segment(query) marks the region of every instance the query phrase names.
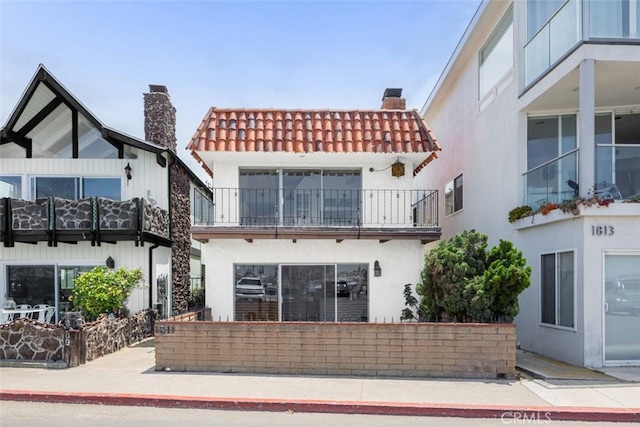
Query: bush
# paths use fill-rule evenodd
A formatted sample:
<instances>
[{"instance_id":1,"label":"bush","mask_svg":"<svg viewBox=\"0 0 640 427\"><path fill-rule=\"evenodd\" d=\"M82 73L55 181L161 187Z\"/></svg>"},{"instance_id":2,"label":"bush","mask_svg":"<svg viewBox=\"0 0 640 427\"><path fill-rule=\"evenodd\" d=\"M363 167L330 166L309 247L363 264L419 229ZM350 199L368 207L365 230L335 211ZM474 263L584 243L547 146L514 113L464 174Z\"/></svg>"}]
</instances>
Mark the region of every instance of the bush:
<instances>
[{"instance_id":1,"label":"bush","mask_svg":"<svg viewBox=\"0 0 640 427\"><path fill-rule=\"evenodd\" d=\"M422 282L417 288L417 293L422 296L421 307L427 314L428 320L437 321L445 316L454 321L463 322L471 320L476 322L501 321L511 322L519 310L517 298L519 294L530 285L531 267L527 266L521 252L516 249L511 242L500 240L499 244L487 252L487 236L472 230L466 231L442 242L426 256L422 277Z\"/></svg>"},{"instance_id":2,"label":"bush","mask_svg":"<svg viewBox=\"0 0 640 427\"><path fill-rule=\"evenodd\" d=\"M103 266L97 266L90 271L82 274L78 277L70 299L73 303L75 309L82 311L88 321L95 320L101 313L111 313L118 314L133 288L142 280L143 274L140 268L130 270L125 268L121 268L116 271L112 271Z\"/></svg>"}]
</instances>

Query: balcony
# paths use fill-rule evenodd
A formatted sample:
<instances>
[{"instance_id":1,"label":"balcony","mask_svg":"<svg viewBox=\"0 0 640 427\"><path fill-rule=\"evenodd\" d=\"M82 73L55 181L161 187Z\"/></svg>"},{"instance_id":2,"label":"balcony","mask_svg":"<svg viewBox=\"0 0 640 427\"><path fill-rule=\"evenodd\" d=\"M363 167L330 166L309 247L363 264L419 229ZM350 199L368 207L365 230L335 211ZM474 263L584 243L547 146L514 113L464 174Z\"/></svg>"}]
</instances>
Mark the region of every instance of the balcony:
<instances>
[{"instance_id":1,"label":"balcony","mask_svg":"<svg viewBox=\"0 0 640 427\"><path fill-rule=\"evenodd\" d=\"M57 246L58 242L71 243L90 241L92 246L121 241L135 241L136 246L143 245L145 241L170 247L169 224L169 216L167 211L151 205L143 197L124 201L116 201L99 197L76 200L48 197L31 201L19 199L5 198L0 199L0 239L6 247L13 247L16 242L28 243L47 242L49 246Z\"/></svg>"},{"instance_id":2,"label":"balcony","mask_svg":"<svg viewBox=\"0 0 640 427\"><path fill-rule=\"evenodd\" d=\"M193 238L198 240L242 238L248 240L257 239L335 239L339 241L346 239L376 239L383 241L394 239L420 240L424 243L439 239L441 232L438 223L438 192L434 190L363 190L297 189L217 188L213 191L213 204L210 209L211 215L201 215L192 228Z\"/></svg>"}]
</instances>

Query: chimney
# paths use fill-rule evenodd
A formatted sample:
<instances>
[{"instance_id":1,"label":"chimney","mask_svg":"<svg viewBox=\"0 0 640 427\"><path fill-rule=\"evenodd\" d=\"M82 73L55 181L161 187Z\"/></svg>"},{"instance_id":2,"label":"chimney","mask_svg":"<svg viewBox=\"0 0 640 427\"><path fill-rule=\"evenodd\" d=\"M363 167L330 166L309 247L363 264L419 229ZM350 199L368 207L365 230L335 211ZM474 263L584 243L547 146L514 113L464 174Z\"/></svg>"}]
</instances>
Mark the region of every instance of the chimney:
<instances>
[{"instance_id":1,"label":"chimney","mask_svg":"<svg viewBox=\"0 0 640 427\"><path fill-rule=\"evenodd\" d=\"M145 140L162 146L171 150L175 153L177 145L176 132L176 110L171 103L167 88L162 85L149 85L149 93L144 93L144 120Z\"/></svg>"},{"instance_id":2,"label":"chimney","mask_svg":"<svg viewBox=\"0 0 640 427\"><path fill-rule=\"evenodd\" d=\"M401 97L402 92L402 88L387 88L384 92L381 109L390 110L406 110L406 100Z\"/></svg>"}]
</instances>

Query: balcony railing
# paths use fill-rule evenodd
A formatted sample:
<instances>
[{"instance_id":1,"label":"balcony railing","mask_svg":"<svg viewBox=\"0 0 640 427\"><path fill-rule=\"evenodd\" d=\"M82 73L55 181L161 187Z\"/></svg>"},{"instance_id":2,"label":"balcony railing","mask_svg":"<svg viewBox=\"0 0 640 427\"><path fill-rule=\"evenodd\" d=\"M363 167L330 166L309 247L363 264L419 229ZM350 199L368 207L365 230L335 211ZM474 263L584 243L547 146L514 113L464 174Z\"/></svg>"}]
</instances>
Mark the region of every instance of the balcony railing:
<instances>
[{"instance_id":1,"label":"balcony railing","mask_svg":"<svg viewBox=\"0 0 640 427\"><path fill-rule=\"evenodd\" d=\"M169 245L169 216L167 211L152 205L142 198L135 198L124 201L116 201L98 197L73 200L51 197L31 201L19 199L5 198L0 199L0 239L6 247L14 246L14 242L36 243L44 240L51 246L56 246L58 242L75 243L79 241L89 241L94 245L99 245L103 242L111 243L122 240L133 240L137 245L147 241Z\"/></svg>"},{"instance_id":2,"label":"balcony railing","mask_svg":"<svg viewBox=\"0 0 640 427\"><path fill-rule=\"evenodd\" d=\"M195 221L195 226L275 227L402 228L406 227L431 228L438 228L438 190L360 190L302 189L273 189L215 188L213 192L213 204L210 216L205 215L206 221Z\"/></svg>"}]
</instances>

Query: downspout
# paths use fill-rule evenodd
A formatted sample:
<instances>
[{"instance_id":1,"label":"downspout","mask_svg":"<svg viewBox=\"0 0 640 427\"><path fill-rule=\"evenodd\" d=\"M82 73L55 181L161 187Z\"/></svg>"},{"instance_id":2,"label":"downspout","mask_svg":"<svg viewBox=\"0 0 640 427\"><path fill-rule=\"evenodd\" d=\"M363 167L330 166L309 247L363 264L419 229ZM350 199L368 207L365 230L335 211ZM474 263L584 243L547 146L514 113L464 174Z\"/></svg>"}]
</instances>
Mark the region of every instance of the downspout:
<instances>
[{"instance_id":1,"label":"downspout","mask_svg":"<svg viewBox=\"0 0 640 427\"><path fill-rule=\"evenodd\" d=\"M153 244L149 249L149 309L153 309L152 297L153 293L153 283L154 279L153 274L153 250L159 247L158 243Z\"/></svg>"}]
</instances>

